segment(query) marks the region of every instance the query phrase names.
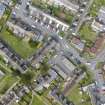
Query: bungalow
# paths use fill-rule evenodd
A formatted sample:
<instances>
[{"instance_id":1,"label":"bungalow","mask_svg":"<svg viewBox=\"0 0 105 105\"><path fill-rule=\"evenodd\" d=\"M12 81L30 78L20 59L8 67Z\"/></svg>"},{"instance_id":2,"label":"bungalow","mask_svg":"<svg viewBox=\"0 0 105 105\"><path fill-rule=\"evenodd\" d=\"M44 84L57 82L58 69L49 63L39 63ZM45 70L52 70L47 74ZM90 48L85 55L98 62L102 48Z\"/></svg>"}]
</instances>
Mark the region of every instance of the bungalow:
<instances>
[{"instance_id":1,"label":"bungalow","mask_svg":"<svg viewBox=\"0 0 105 105\"><path fill-rule=\"evenodd\" d=\"M44 75L45 76L41 76L36 80L37 84L36 82L36 88L35 89L36 91L40 91L44 89L42 88L44 88L48 89L52 81L56 79L57 78L57 74L54 70L50 69L52 70L49 70L48 74Z\"/></svg>"},{"instance_id":2,"label":"bungalow","mask_svg":"<svg viewBox=\"0 0 105 105\"><path fill-rule=\"evenodd\" d=\"M81 51L83 51L83 50L85 46L84 42L82 42L80 38L74 37L73 37L71 41L71 44L75 46L75 48L76 48Z\"/></svg>"},{"instance_id":3,"label":"bungalow","mask_svg":"<svg viewBox=\"0 0 105 105\"><path fill-rule=\"evenodd\" d=\"M102 49L103 46L105 42L105 35L97 37L96 41L95 42L92 47L88 48L85 48L85 51L90 52L94 54L98 54Z\"/></svg>"},{"instance_id":4,"label":"bungalow","mask_svg":"<svg viewBox=\"0 0 105 105\"><path fill-rule=\"evenodd\" d=\"M0 77L1 79L4 75L4 74L0 69Z\"/></svg>"},{"instance_id":5,"label":"bungalow","mask_svg":"<svg viewBox=\"0 0 105 105\"><path fill-rule=\"evenodd\" d=\"M101 9L99 11L98 15L95 20L94 19L91 26L93 30L97 32L101 32L105 31L105 7L101 7Z\"/></svg>"}]
</instances>

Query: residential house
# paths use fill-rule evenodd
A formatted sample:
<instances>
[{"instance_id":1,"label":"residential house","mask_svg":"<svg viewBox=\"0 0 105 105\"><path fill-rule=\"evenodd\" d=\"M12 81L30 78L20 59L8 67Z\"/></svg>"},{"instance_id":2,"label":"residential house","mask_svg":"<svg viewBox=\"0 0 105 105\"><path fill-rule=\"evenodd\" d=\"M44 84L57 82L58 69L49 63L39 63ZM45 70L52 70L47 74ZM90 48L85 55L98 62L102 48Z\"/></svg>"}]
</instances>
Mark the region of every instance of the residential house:
<instances>
[{"instance_id":1,"label":"residential house","mask_svg":"<svg viewBox=\"0 0 105 105\"><path fill-rule=\"evenodd\" d=\"M36 79L36 83L37 81L35 89L36 91L40 91L44 89L42 88L44 88L48 89L52 81L56 79L57 77L57 73L52 69L50 70L49 70L48 74L47 74L43 76L39 76L37 80Z\"/></svg>"},{"instance_id":2,"label":"residential house","mask_svg":"<svg viewBox=\"0 0 105 105\"><path fill-rule=\"evenodd\" d=\"M0 19L1 19L4 13L6 8L4 4L0 3Z\"/></svg>"},{"instance_id":3,"label":"residential house","mask_svg":"<svg viewBox=\"0 0 105 105\"><path fill-rule=\"evenodd\" d=\"M90 52L94 54L98 54L102 49L103 45L104 47L105 41L105 35L101 35L103 36L98 36L95 41L93 45L91 46L93 47L88 48L90 47L86 47L85 50L85 51Z\"/></svg>"},{"instance_id":4,"label":"residential house","mask_svg":"<svg viewBox=\"0 0 105 105\"><path fill-rule=\"evenodd\" d=\"M5 74L0 70L0 78L2 78Z\"/></svg>"},{"instance_id":5,"label":"residential house","mask_svg":"<svg viewBox=\"0 0 105 105\"><path fill-rule=\"evenodd\" d=\"M62 7L66 9L67 10L69 10L73 12L71 13L75 12L74 13L78 11L79 7L80 6L75 3L70 2L72 1L66 0L48 0L48 4Z\"/></svg>"},{"instance_id":6,"label":"residential house","mask_svg":"<svg viewBox=\"0 0 105 105\"><path fill-rule=\"evenodd\" d=\"M71 44L75 46L74 47L81 51L83 51L83 50L85 46L84 42L82 41L81 40L81 39L77 37L73 37L71 41Z\"/></svg>"},{"instance_id":7,"label":"residential house","mask_svg":"<svg viewBox=\"0 0 105 105\"><path fill-rule=\"evenodd\" d=\"M105 31L105 7L101 7L99 11L98 15L94 21L93 19L92 25L91 25L93 30L97 32L101 32Z\"/></svg>"}]
</instances>

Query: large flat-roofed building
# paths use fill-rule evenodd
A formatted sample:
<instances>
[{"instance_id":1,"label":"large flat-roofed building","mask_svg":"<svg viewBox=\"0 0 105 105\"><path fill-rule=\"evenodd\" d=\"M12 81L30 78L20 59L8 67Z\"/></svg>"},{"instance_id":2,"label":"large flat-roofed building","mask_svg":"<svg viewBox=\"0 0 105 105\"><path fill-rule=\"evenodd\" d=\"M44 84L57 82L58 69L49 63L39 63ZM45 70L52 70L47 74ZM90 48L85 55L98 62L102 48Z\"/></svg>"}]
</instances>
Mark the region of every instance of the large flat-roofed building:
<instances>
[{"instance_id":1,"label":"large flat-roofed building","mask_svg":"<svg viewBox=\"0 0 105 105\"><path fill-rule=\"evenodd\" d=\"M56 62L54 66L53 65L53 70L54 68L56 72L64 79L65 79L69 78L73 76L73 72L76 68L75 65L72 64L71 61L69 61L66 57L62 56L57 56L55 60Z\"/></svg>"},{"instance_id":2,"label":"large flat-roofed building","mask_svg":"<svg viewBox=\"0 0 105 105\"><path fill-rule=\"evenodd\" d=\"M73 72L75 68L75 67L67 58L63 57L62 62L68 69L70 72Z\"/></svg>"},{"instance_id":3,"label":"large flat-roofed building","mask_svg":"<svg viewBox=\"0 0 105 105\"><path fill-rule=\"evenodd\" d=\"M94 31L99 32L105 31L105 7L101 7L99 11L98 16L96 18L92 23L92 25L91 25Z\"/></svg>"}]
</instances>

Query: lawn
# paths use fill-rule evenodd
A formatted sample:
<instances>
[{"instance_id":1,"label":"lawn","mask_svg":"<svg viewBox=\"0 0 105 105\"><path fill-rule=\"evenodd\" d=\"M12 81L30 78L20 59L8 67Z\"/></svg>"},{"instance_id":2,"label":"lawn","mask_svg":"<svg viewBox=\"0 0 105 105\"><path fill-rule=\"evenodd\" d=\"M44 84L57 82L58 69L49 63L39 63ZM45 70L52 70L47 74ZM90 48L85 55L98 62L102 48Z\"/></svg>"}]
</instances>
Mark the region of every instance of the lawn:
<instances>
[{"instance_id":1,"label":"lawn","mask_svg":"<svg viewBox=\"0 0 105 105\"><path fill-rule=\"evenodd\" d=\"M92 42L96 41L95 40L97 35L96 34L92 29L90 25L89 24L85 24L81 27L80 31L80 35L81 39Z\"/></svg>"},{"instance_id":2,"label":"lawn","mask_svg":"<svg viewBox=\"0 0 105 105\"><path fill-rule=\"evenodd\" d=\"M44 105L43 101L41 100L36 96L35 95L32 103L32 105Z\"/></svg>"},{"instance_id":3,"label":"lawn","mask_svg":"<svg viewBox=\"0 0 105 105\"><path fill-rule=\"evenodd\" d=\"M3 30L3 31L0 35L1 38L14 49L16 53L18 53L21 57L26 58L35 52L36 48L37 47L31 47L27 41L23 41L23 40L17 37L12 33L7 30Z\"/></svg>"},{"instance_id":4,"label":"lawn","mask_svg":"<svg viewBox=\"0 0 105 105\"><path fill-rule=\"evenodd\" d=\"M9 67L9 66L6 65L3 60L1 56L0 57L0 69L4 74L4 75L0 80L0 95L2 95L15 83L18 79L18 77L14 76L13 77L12 71Z\"/></svg>"},{"instance_id":5,"label":"lawn","mask_svg":"<svg viewBox=\"0 0 105 105\"><path fill-rule=\"evenodd\" d=\"M81 93L80 86L79 84L76 84L70 91L68 94L68 98L72 101L73 101L75 105L82 105L80 104L85 105L91 105L91 101L89 95L85 92L84 91L81 95L80 91ZM86 86L92 83L92 75L88 70L86 76L79 82L83 85L81 86ZM84 101L84 103L80 103L82 102L83 99Z\"/></svg>"},{"instance_id":6,"label":"lawn","mask_svg":"<svg viewBox=\"0 0 105 105\"><path fill-rule=\"evenodd\" d=\"M97 14L97 13L101 7L101 6L105 6L105 0L94 0L93 4L90 10L90 14L93 16L96 16Z\"/></svg>"},{"instance_id":7,"label":"lawn","mask_svg":"<svg viewBox=\"0 0 105 105\"><path fill-rule=\"evenodd\" d=\"M11 86L15 83L18 79L10 74L9 75L5 75L1 80L0 78L0 95L4 94Z\"/></svg>"}]
</instances>

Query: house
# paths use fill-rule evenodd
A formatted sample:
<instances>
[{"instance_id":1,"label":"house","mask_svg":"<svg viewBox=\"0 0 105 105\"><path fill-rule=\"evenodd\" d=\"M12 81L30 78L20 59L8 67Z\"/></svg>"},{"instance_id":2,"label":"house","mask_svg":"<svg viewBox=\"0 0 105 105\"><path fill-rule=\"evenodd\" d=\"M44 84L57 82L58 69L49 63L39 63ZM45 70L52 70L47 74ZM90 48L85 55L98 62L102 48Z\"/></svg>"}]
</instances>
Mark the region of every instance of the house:
<instances>
[{"instance_id":1,"label":"house","mask_svg":"<svg viewBox=\"0 0 105 105\"><path fill-rule=\"evenodd\" d=\"M0 77L1 79L4 75L4 74L0 69Z\"/></svg>"},{"instance_id":2,"label":"house","mask_svg":"<svg viewBox=\"0 0 105 105\"><path fill-rule=\"evenodd\" d=\"M75 3L70 2L72 1L66 0L48 0L48 4L58 6L63 7L67 10L69 10L73 13L76 13L78 11L79 7L80 6Z\"/></svg>"},{"instance_id":3,"label":"house","mask_svg":"<svg viewBox=\"0 0 105 105\"><path fill-rule=\"evenodd\" d=\"M102 89L97 88L97 86L95 84L88 87L89 94L91 98L91 101L92 105L105 105L105 93L104 89L105 91L105 87ZM103 93L104 92L104 95Z\"/></svg>"},{"instance_id":4,"label":"house","mask_svg":"<svg viewBox=\"0 0 105 105\"><path fill-rule=\"evenodd\" d=\"M59 91L58 87L53 87L55 88L51 89L50 93L49 91L49 96L53 99L54 99L55 102L58 102L62 105L74 105L74 104L71 100L67 100L69 99L65 96L64 95L64 94Z\"/></svg>"},{"instance_id":5,"label":"house","mask_svg":"<svg viewBox=\"0 0 105 105\"><path fill-rule=\"evenodd\" d=\"M73 37L71 41L71 44L75 46L75 48L79 49L80 51L84 51L83 50L85 46L84 42L82 42L80 38L74 37Z\"/></svg>"},{"instance_id":6,"label":"house","mask_svg":"<svg viewBox=\"0 0 105 105\"><path fill-rule=\"evenodd\" d=\"M13 1L11 0L2 0L1 2L7 6L11 6Z\"/></svg>"},{"instance_id":7,"label":"house","mask_svg":"<svg viewBox=\"0 0 105 105\"><path fill-rule=\"evenodd\" d=\"M5 5L4 6L1 2L0 5L0 20L1 18L2 17L4 13L6 8Z\"/></svg>"},{"instance_id":8,"label":"house","mask_svg":"<svg viewBox=\"0 0 105 105\"><path fill-rule=\"evenodd\" d=\"M101 7L99 11L98 15L94 21L93 19L92 25L91 25L93 30L97 32L101 32L105 31L105 7Z\"/></svg>"},{"instance_id":9,"label":"house","mask_svg":"<svg viewBox=\"0 0 105 105\"><path fill-rule=\"evenodd\" d=\"M43 90L43 88L44 88L48 89L51 83L51 82L57 78L57 73L52 69L50 70L49 70L48 74L47 74L43 76L37 77L39 78L35 81L37 82L36 85L35 90L38 91Z\"/></svg>"},{"instance_id":10,"label":"house","mask_svg":"<svg viewBox=\"0 0 105 105\"><path fill-rule=\"evenodd\" d=\"M54 31L55 32L59 33L61 31L66 32L64 31L68 31L69 27L69 25L61 21L54 17L49 15L50 14L47 14L40 10L32 6L30 6L30 11L31 9L30 15L32 16L36 23L41 24L39 25L44 26L49 29Z\"/></svg>"},{"instance_id":11,"label":"house","mask_svg":"<svg viewBox=\"0 0 105 105\"><path fill-rule=\"evenodd\" d=\"M102 49L103 45L104 47L105 41L105 35L101 36L98 36L95 41L93 45L91 46L93 47L87 48L89 47L85 48L85 51L90 52L94 54L98 54Z\"/></svg>"}]
</instances>

